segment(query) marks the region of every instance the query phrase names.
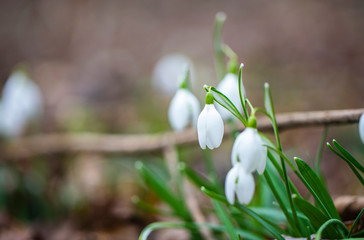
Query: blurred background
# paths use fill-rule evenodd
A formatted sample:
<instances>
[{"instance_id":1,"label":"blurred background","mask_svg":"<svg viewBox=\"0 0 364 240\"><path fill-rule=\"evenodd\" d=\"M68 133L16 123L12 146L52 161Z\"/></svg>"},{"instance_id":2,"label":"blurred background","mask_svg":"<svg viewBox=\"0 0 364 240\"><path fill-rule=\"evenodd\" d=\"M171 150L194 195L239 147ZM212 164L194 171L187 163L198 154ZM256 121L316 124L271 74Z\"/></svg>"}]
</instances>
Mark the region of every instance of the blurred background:
<instances>
[{"instance_id":1,"label":"blurred background","mask_svg":"<svg viewBox=\"0 0 364 240\"><path fill-rule=\"evenodd\" d=\"M125 134L157 133L171 130L167 118L168 105L177 87L177 78L183 66L189 64L192 69L192 90L203 104L204 95L203 84L217 85L212 44L212 36L215 13L222 11L228 14L224 29L224 41L239 55L239 61L245 64L243 78L247 96L255 106L263 106L263 83L270 82L277 113L297 111L326 110L364 107L364 2L352 0L344 1L269 1L265 0L245 1L197 1L157 0L153 1L41 0L2 0L0 4L0 85L4 85L14 66L20 63L27 65L32 79L39 87L43 96L44 111L37 126L29 129L22 134L95 132L102 133ZM114 239L136 239L141 229L156 217L136 209L130 200L133 195L143 196L152 201L158 201L147 192L136 175L133 166L137 159L164 165L160 155L127 156L106 156L102 154L68 154L64 153L13 162L2 161L0 172L0 239L70 239ZM322 169L331 193L335 196L364 193L348 167L325 148L323 152ZM307 128L282 132L283 148L287 150L290 157L297 156L314 160L323 128ZM364 153L355 125L328 128L328 140L337 139L357 157L363 159ZM227 138L222 147L213 154L222 180L230 167L229 155L233 140ZM184 154L195 167L199 167L202 154L197 145L191 149L184 149Z\"/></svg>"}]
</instances>

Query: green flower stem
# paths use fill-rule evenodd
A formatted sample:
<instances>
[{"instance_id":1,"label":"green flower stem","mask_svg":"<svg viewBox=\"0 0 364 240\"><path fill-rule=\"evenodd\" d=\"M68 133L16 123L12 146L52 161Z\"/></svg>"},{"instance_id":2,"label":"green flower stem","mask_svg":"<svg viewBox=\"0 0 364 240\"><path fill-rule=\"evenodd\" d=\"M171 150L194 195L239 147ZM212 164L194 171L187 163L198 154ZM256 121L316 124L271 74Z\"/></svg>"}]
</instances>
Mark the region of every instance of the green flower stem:
<instances>
[{"instance_id":1,"label":"green flower stem","mask_svg":"<svg viewBox=\"0 0 364 240\"><path fill-rule=\"evenodd\" d=\"M222 36L222 31L224 23L226 19L226 15L222 12L218 12L215 17L215 23L213 35L213 43L215 58L215 62L218 79L219 81L222 80L225 74L224 57L223 49Z\"/></svg>"},{"instance_id":2,"label":"green flower stem","mask_svg":"<svg viewBox=\"0 0 364 240\"><path fill-rule=\"evenodd\" d=\"M285 162L281 155L280 154L280 158L283 172L284 180L288 197L292 213L296 225L300 230L300 223L298 220L297 213L293 202L291 189L290 188L287 171L286 167ZM282 148L279 135L278 126L276 120L273 102L271 94L268 86L266 89L267 96L265 97L269 98L265 102L269 101L269 105L271 113L271 117L270 117L272 124L274 132L275 138L276 138L277 150L282 153ZM301 232L302 236L305 233Z\"/></svg>"}]
</instances>

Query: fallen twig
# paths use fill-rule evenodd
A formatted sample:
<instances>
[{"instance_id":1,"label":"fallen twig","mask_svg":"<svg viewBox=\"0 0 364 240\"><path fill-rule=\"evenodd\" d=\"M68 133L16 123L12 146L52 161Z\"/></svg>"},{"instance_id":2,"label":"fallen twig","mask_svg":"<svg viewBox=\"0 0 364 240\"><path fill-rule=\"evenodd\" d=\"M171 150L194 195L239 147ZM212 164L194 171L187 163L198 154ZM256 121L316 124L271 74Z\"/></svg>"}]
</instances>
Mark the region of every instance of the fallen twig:
<instances>
[{"instance_id":1,"label":"fallen twig","mask_svg":"<svg viewBox=\"0 0 364 240\"><path fill-rule=\"evenodd\" d=\"M155 134L141 134L137 135L82 133L83 134L48 134L24 137L10 142L4 143L0 148L2 159L19 159L30 158L38 155L69 152L97 152L127 154L135 154L162 150L169 146L195 144L197 140L196 130L190 129L179 133L171 132ZM323 111L301 112L278 114L277 119L278 126L280 130L287 129L311 126L346 124L354 123L358 122L360 115L364 112L364 108L360 109L341 110ZM258 129L261 131L268 131L272 128L268 118L258 119ZM225 136L230 134L230 131L225 131Z\"/></svg>"}]
</instances>

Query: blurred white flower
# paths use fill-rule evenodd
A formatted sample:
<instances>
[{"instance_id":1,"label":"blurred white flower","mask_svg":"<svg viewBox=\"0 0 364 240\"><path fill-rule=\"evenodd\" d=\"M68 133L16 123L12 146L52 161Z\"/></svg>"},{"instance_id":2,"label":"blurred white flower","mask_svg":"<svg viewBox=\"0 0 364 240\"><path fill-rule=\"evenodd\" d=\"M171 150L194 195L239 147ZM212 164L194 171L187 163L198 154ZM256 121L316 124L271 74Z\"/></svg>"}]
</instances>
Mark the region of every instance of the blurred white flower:
<instances>
[{"instance_id":1,"label":"blurred white flower","mask_svg":"<svg viewBox=\"0 0 364 240\"><path fill-rule=\"evenodd\" d=\"M2 99L0 103L0 134L10 138L18 136L21 134L29 120L36 117L42 110L42 97L39 89L37 85L21 70L18 70L11 74L4 87L2 94Z\"/></svg>"},{"instance_id":2,"label":"blurred white flower","mask_svg":"<svg viewBox=\"0 0 364 240\"><path fill-rule=\"evenodd\" d=\"M254 179L251 173L246 172L242 164L237 162L233 167L228 173L226 177L225 184L225 194L227 199L230 204L234 204L235 200L235 195L237 196L238 200L241 204L249 204L254 194L255 188L255 184Z\"/></svg>"},{"instance_id":3,"label":"blurred white flower","mask_svg":"<svg viewBox=\"0 0 364 240\"><path fill-rule=\"evenodd\" d=\"M225 76L218 85L217 89L230 99L231 102L235 105L239 112L242 112L243 109L240 101L238 76L235 74L229 73L225 75ZM229 112L229 111L220 105L216 103L215 105L217 110L218 110L224 120L235 117ZM242 86L242 93L244 97L245 95L245 90L243 84Z\"/></svg>"},{"instance_id":4,"label":"blurred white flower","mask_svg":"<svg viewBox=\"0 0 364 240\"><path fill-rule=\"evenodd\" d=\"M176 84L179 78L185 71L188 66L191 72L191 80L193 83L193 68L191 60L187 57L181 54L176 53L174 54L170 54L165 56L159 60L154 69L152 80L152 84L154 89L158 91L166 94L171 95L176 91L178 85Z\"/></svg>"},{"instance_id":5,"label":"blurred white flower","mask_svg":"<svg viewBox=\"0 0 364 240\"><path fill-rule=\"evenodd\" d=\"M359 121L359 135L361 139L361 140L363 143L364 145L364 113L363 113L360 118Z\"/></svg>"},{"instance_id":6,"label":"blurred white flower","mask_svg":"<svg viewBox=\"0 0 364 240\"><path fill-rule=\"evenodd\" d=\"M198 116L200 111L200 107L199 103L197 99L189 90L184 88L177 89L177 91L171 102L169 107L168 114L169 121L172 127L176 131L181 131L185 129L191 122L192 127L196 127L197 121Z\"/></svg>"},{"instance_id":7,"label":"blurred white flower","mask_svg":"<svg viewBox=\"0 0 364 240\"><path fill-rule=\"evenodd\" d=\"M198 118L197 127L198 138L201 149L206 149L206 145L209 149L213 149L219 147L221 143L223 138L224 128L224 124L222 119L220 115L215 108L213 104L206 104L204 108L200 114Z\"/></svg>"},{"instance_id":8,"label":"blurred white flower","mask_svg":"<svg viewBox=\"0 0 364 240\"><path fill-rule=\"evenodd\" d=\"M234 143L232 150L231 159L234 167L239 162L248 173L252 172L255 170L257 170L259 174L262 174L265 170L267 154L267 147L262 144L264 144L261 138L258 133L257 129L249 127L247 127L243 132L239 134Z\"/></svg>"}]
</instances>

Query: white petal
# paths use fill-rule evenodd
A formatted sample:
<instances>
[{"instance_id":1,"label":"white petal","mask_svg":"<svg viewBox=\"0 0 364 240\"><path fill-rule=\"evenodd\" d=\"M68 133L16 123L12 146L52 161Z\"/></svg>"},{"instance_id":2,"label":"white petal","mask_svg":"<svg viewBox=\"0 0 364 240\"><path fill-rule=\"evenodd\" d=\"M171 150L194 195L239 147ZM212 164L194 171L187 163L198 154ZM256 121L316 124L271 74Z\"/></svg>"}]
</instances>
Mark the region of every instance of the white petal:
<instances>
[{"instance_id":1,"label":"white petal","mask_svg":"<svg viewBox=\"0 0 364 240\"><path fill-rule=\"evenodd\" d=\"M363 143L364 145L364 113L363 113L360 118L359 121L359 133L361 140Z\"/></svg>"},{"instance_id":2,"label":"white petal","mask_svg":"<svg viewBox=\"0 0 364 240\"><path fill-rule=\"evenodd\" d=\"M185 92L185 96L187 104L189 110L188 115L189 121L191 121L191 125L195 128L197 124L197 120L200 112L200 105L198 99L188 90L183 89Z\"/></svg>"},{"instance_id":3,"label":"white petal","mask_svg":"<svg viewBox=\"0 0 364 240\"><path fill-rule=\"evenodd\" d=\"M220 146L223 138L224 128L224 124L222 119L220 115L212 104L207 104L208 110L208 118L206 130L207 132L207 136L209 140L209 142L213 148L216 148Z\"/></svg>"},{"instance_id":4,"label":"white petal","mask_svg":"<svg viewBox=\"0 0 364 240\"><path fill-rule=\"evenodd\" d=\"M177 131L181 131L185 129L187 127L188 123L188 108L186 104L185 105L184 96L185 94L179 89L176 93L174 97L173 97L169 107L168 114L169 121L173 129Z\"/></svg>"},{"instance_id":5,"label":"white petal","mask_svg":"<svg viewBox=\"0 0 364 240\"><path fill-rule=\"evenodd\" d=\"M264 143L259 135L257 133L258 139L259 137L258 141L260 141L261 147L261 149L259 151L259 155L257 160L257 164L256 168L258 173L261 174L264 172L266 166L267 156L267 147L263 146Z\"/></svg>"},{"instance_id":6,"label":"white petal","mask_svg":"<svg viewBox=\"0 0 364 240\"><path fill-rule=\"evenodd\" d=\"M234 167L227 173L225 183L225 194L227 199L230 204L234 204L235 196L235 194L236 180L238 176L238 167Z\"/></svg>"},{"instance_id":7,"label":"white petal","mask_svg":"<svg viewBox=\"0 0 364 240\"><path fill-rule=\"evenodd\" d=\"M198 117L197 126L197 128L198 138L200 146L202 149L206 149L207 141L207 112L206 105Z\"/></svg>"},{"instance_id":8,"label":"white petal","mask_svg":"<svg viewBox=\"0 0 364 240\"><path fill-rule=\"evenodd\" d=\"M259 153L260 147L256 142L256 137L255 135L257 130L252 128L246 128L238 137L235 142L233 147L232 154L232 160L233 164L237 162L237 158L239 158L240 163L242 164L244 168L247 172L251 172L255 170L257 162L256 163L257 156Z\"/></svg>"},{"instance_id":9,"label":"white petal","mask_svg":"<svg viewBox=\"0 0 364 240\"><path fill-rule=\"evenodd\" d=\"M239 94L238 77L237 75L229 73L230 74L226 74L222 81L221 81L217 87L217 89L230 99L230 100L237 108L239 112L242 112L242 108ZM219 113L221 114L222 118L226 120L226 119L233 118L233 115L227 110L223 107L218 104L215 104L216 107ZM244 96L245 94L244 86L242 90Z\"/></svg>"},{"instance_id":10,"label":"white petal","mask_svg":"<svg viewBox=\"0 0 364 240\"><path fill-rule=\"evenodd\" d=\"M178 89L170 104L168 114L169 121L173 129L177 131L181 131L185 129L191 121L192 126L196 126L199 113L200 109L199 103L197 99L189 90L185 89Z\"/></svg>"},{"instance_id":11,"label":"white petal","mask_svg":"<svg viewBox=\"0 0 364 240\"><path fill-rule=\"evenodd\" d=\"M253 197L255 189L255 184L254 179L252 174L248 173L245 172L243 168L239 168L239 179L236 188L236 192L238 199L241 204L249 204Z\"/></svg>"}]
</instances>

